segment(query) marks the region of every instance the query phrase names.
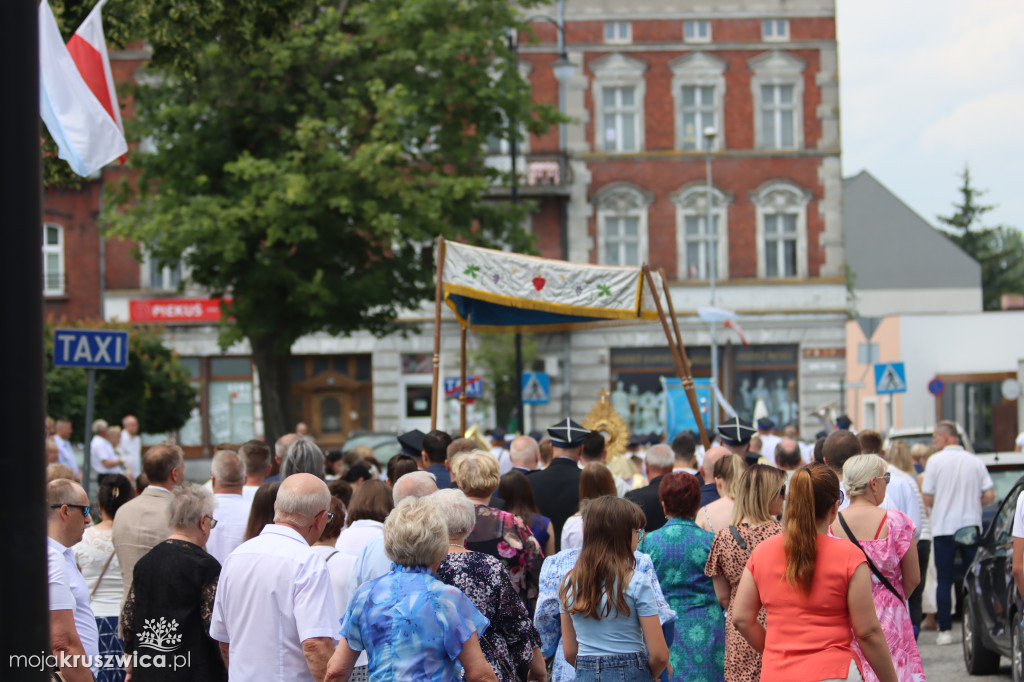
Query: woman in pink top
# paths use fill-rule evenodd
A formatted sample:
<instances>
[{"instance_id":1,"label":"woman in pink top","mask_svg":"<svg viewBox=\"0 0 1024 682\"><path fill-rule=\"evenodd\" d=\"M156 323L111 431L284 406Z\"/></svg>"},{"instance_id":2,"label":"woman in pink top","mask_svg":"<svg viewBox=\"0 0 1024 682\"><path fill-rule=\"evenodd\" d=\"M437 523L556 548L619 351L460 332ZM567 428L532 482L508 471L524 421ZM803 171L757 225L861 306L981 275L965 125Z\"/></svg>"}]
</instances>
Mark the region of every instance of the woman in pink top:
<instances>
[{"instance_id":1,"label":"woman in pink top","mask_svg":"<svg viewBox=\"0 0 1024 682\"><path fill-rule=\"evenodd\" d=\"M862 552L848 541L828 536L829 525L835 518L842 498L837 476L825 465L814 463L793 473L789 486L784 533L764 541L755 549L740 580L733 611L734 624L755 650L763 652L761 680L800 682L847 679L854 659L850 636L851 627L866 660L881 682L898 682L882 629L873 608L870 574ZM767 628L758 624L758 611L765 607Z\"/></svg>"}]
</instances>

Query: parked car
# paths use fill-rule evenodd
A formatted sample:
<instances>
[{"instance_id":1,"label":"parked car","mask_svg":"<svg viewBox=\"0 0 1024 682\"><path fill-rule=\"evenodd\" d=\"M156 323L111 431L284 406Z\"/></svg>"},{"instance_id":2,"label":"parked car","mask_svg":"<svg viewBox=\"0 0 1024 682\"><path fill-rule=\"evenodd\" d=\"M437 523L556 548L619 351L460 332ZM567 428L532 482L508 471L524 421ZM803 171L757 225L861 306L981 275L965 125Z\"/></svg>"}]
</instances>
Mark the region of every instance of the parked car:
<instances>
[{"instance_id":1,"label":"parked car","mask_svg":"<svg viewBox=\"0 0 1024 682\"><path fill-rule=\"evenodd\" d=\"M1024 476L1024 453L1012 452L1002 452L998 453L982 453L977 455L985 464L993 483L996 501L983 509L983 529L987 528L1001 505L1001 501L1010 493L1021 476Z\"/></svg>"},{"instance_id":2,"label":"parked car","mask_svg":"<svg viewBox=\"0 0 1024 682\"><path fill-rule=\"evenodd\" d=\"M905 441L910 446L920 443L927 445L933 445L933 431L934 427L907 427L890 430L887 435L884 447L887 451L893 441L900 440ZM956 424L961 446L966 450L970 452L975 452L973 445L969 437L960 425Z\"/></svg>"},{"instance_id":3,"label":"parked car","mask_svg":"<svg viewBox=\"0 0 1024 682\"><path fill-rule=\"evenodd\" d=\"M1024 477L1019 477L998 504L992 521L984 531L974 526L962 529L954 536L955 542L965 547L977 547L975 557L965 572L962 592L964 609L962 624L962 641L964 661L968 673L972 675L994 674L999 668L1000 656L1010 658L1013 681L1018 682L1024 681L1024 636L1021 626L1024 604L1016 588L1012 573L1013 526L1018 496L1024 491Z\"/></svg>"}]
</instances>

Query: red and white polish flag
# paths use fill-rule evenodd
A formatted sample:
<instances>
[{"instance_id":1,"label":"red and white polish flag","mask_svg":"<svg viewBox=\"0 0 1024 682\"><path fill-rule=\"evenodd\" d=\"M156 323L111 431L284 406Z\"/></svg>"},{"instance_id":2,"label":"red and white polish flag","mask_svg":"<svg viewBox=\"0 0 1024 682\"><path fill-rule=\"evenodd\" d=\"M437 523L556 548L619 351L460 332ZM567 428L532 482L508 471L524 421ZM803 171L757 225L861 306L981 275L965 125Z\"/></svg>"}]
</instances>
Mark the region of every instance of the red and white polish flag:
<instances>
[{"instance_id":1,"label":"red and white polish flag","mask_svg":"<svg viewBox=\"0 0 1024 682\"><path fill-rule=\"evenodd\" d=\"M47 0L42 0L39 5L40 115L58 146L60 158L65 159L76 173L86 177L126 153L127 147L122 128L101 25L100 10L103 0L94 9L78 31L84 33L81 49L86 71L100 78L90 85L65 44ZM96 90L105 95L106 107L96 94Z\"/></svg>"},{"instance_id":2,"label":"red and white polish flag","mask_svg":"<svg viewBox=\"0 0 1024 682\"><path fill-rule=\"evenodd\" d=\"M107 0L99 1L68 42L67 48L77 68L91 91L114 121L123 135L123 126L114 85L102 24L101 9Z\"/></svg>"}]
</instances>

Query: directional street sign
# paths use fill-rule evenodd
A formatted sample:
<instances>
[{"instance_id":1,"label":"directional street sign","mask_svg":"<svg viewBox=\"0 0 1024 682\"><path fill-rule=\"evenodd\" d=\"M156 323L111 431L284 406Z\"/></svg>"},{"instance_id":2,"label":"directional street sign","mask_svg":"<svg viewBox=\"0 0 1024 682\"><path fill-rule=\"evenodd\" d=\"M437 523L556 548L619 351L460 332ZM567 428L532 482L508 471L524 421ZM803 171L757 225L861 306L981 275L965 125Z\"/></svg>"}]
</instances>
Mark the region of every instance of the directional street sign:
<instances>
[{"instance_id":1,"label":"directional street sign","mask_svg":"<svg viewBox=\"0 0 1024 682\"><path fill-rule=\"evenodd\" d=\"M482 397L482 381L480 376L469 376L466 380L467 387L465 396L468 398L475 398ZM460 391L459 385L460 381L460 377L444 377L444 384L445 396L448 398L457 398Z\"/></svg>"},{"instance_id":2,"label":"directional street sign","mask_svg":"<svg viewBox=\"0 0 1024 682\"><path fill-rule=\"evenodd\" d=\"M55 367L76 367L98 369L125 369L128 361L128 332L122 331L68 329L55 329L53 360Z\"/></svg>"},{"instance_id":3,"label":"directional street sign","mask_svg":"<svg viewBox=\"0 0 1024 682\"><path fill-rule=\"evenodd\" d=\"M884 363L874 365L874 369L876 388L876 394L886 394L905 393L907 389L904 363L900 362Z\"/></svg>"},{"instance_id":4,"label":"directional street sign","mask_svg":"<svg viewBox=\"0 0 1024 682\"><path fill-rule=\"evenodd\" d=\"M549 374L541 372L524 372L522 375L522 401L524 404L539 405L544 405L550 403L550 378Z\"/></svg>"}]
</instances>

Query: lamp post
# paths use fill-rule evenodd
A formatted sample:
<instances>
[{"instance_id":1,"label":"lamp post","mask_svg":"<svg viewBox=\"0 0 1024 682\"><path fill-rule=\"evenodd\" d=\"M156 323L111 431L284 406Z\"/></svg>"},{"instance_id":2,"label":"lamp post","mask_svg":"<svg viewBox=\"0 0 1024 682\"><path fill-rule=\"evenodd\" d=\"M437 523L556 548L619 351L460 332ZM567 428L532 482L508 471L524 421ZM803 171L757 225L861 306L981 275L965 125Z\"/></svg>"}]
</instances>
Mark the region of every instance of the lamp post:
<instances>
[{"instance_id":1,"label":"lamp post","mask_svg":"<svg viewBox=\"0 0 1024 682\"><path fill-rule=\"evenodd\" d=\"M717 249L717 231L714 225L713 216L713 198L711 157L712 147L717 134L716 128L707 127L702 131L705 140L706 190L706 226L709 240L708 273L710 292L710 305L713 309L716 305ZM710 321L710 352L712 395L709 413L711 431L715 431L717 424L718 365L717 330L717 321Z\"/></svg>"},{"instance_id":2,"label":"lamp post","mask_svg":"<svg viewBox=\"0 0 1024 682\"><path fill-rule=\"evenodd\" d=\"M566 48L564 17L564 0L559 0L557 19L544 15L532 15L525 18L525 22L537 20L547 21L555 26L558 36L558 57L552 67L555 78L559 84L558 99L559 112L565 114L565 88L575 73L576 66L569 60ZM516 400L518 415L518 427L525 434L525 412L522 395L523 360L522 355L522 334L516 331L515 338ZM518 131L515 119L510 117L510 149L511 183L510 194L511 202L515 205L519 203L517 163L518 159ZM560 229L564 259L568 260L567 226L567 211L565 197L562 198ZM513 30L508 37L515 67L518 70L518 34ZM559 143L564 152L566 126L564 122L559 125ZM560 177L566 177L566 169L560 165Z\"/></svg>"}]
</instances>

